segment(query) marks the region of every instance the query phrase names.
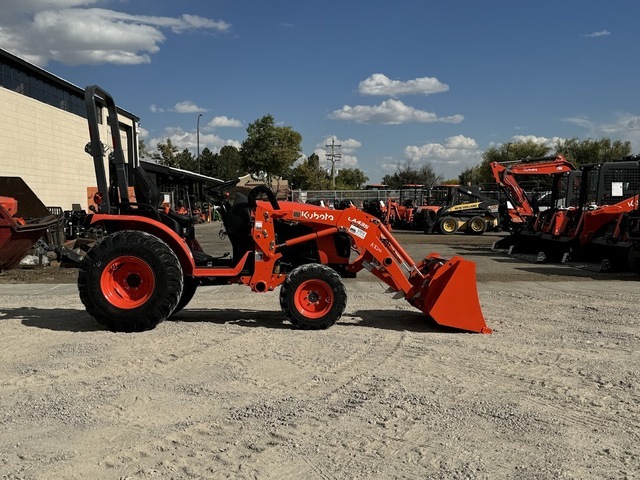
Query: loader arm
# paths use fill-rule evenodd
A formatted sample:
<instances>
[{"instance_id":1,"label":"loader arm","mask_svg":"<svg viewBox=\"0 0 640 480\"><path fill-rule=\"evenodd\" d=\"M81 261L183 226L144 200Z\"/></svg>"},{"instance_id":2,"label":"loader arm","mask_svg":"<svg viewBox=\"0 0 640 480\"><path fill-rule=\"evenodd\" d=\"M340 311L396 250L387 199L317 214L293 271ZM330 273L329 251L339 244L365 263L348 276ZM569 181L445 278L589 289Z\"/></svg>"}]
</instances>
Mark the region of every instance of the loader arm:
<instances>
[{"instance_id":1,"label":"loader arm","mask_svg":"<svg viewBox=\"0 0 640 480\"><path fill-rule=\"evenodd\" d=\"M275 270L275 265L289 247L305 242L340 233L349 235L354 255L347 268L349 272L358 272L364 268L388 285L397 298L401 296L412 305L425 313L440 325L473 332L490 333L482 315L477 292L474 263L458 257L446 260L435 254L430 254L417 263L410 257L380 220L354 207L343 210L333 210L292 202L280 202L278 211L269 202L259 201L256 206L253 236L256 243L256 266L254 277L249 282L252 286L259 285L258 290L271 289L284 281L283 275ZM302 223L312 228L313 233L278 243L273 226L274 221ZM265 278L268 271L271 278ZM258 264L265 262L263 268Z\"/></svg>"}]
</instances>

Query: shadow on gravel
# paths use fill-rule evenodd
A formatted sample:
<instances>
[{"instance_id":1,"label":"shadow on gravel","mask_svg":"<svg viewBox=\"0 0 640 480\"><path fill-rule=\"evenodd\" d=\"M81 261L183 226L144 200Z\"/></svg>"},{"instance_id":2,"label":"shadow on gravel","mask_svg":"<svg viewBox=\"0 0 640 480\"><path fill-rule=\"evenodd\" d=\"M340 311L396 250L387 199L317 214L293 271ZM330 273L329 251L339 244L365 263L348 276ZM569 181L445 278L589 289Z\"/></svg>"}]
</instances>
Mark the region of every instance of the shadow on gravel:
<instances>
[{"instance_id":1,"label":"shadow on gravel","mask_svg":"<svg viewBox=\"0 0 640 480\"><path fill-rule=\"evenodd\" d=\"M634 272L624 271L618 271L602 272L592 271L575 266L561 265L546 265L542 266L519 267L515 270L523 271L540 275L545 275L549 277L559 276L564 277L575 277L586 278L594 280L609 280L632 281L640 281L640 275Z\"/></svg>"},{"instance_id":2,"label":"shadow on gravel","mask_svg":"<svg viewBox=\"0 0 640 480\"><path fill-rule=\"evenodd\" d=\"M418 333L466 333L459 330L439 325L421 312L415 311L364 310L358 310L352 314L344 315L337 324L343 326L349 326L366 327L397 331L410 331ZM352 321L345 321L348 317Z\"/></svg>"},{"instance_id":3,"label":"shadow on gravel","mask_svg":"<svg viewBox=\"0 0 640 480\"><path fill-rule=\"evenodd\" d=\"M104 330L104 328L83 310L54 308L48 309L42 308L22 307L20 308L6 308L0 309L0 321L11 319L21 319L22 324L26 326L56 331L81 332L90 332Z\"/></svg>"},{"instance_id":4,"label":"shadow on gravel","mask_svg":"<svg viewBox=\"0 0 640 480\"><path fill-rule=\"evenodd\" d=\"M364 327L398 331L406 330L416 332L453 333L460 333L459 331L438 325L426 316L420 312L379 310L360 310L343 316L335 325L350 327ZM248 327L258 327L280 329L295 329L297 328L287 321L282 312L276 311L225 309L187 309L166 321L183 322L204 322L222 324L233 324Z\"/></svg>"},{"instance_id":5,"label":"shadow on gravel","mask_svg":"<svg viewBox=\"0 0 640 480\"><path fill-rule=\"evenodd\" d=\"M91 332L107 330L91 317L84 310L54 308L50 309L23 307L14 309L8 308L0 309L0 320L19 319L24 326L54 331L77 332ZM465 333L458 330L438 325L421 312L378 310L359 310L353 313L345 314L336 324L345 327L363 327L397 331L410 331L420 333ZM242 309L186 309L169 318L165 322L232 324L250 328L297 329L284 316L281 311L262 311Z\"/></svg>"},{"instance_id":6,"label":"shadow on gravel","mask_svg":"<svg viewBox=\"0 0 640 480\"><path fill-rule=\"evenodd\" d=\"M203 322L219 324L233 324L246 327L258 327L280 329L290 329L294 327L287 322L283 314L279 310L275 311L260 311L245 309L191 309L187 307L183 310L166 320L167 321L188 323L193 322Z\"/></svg>"}]
</instances>

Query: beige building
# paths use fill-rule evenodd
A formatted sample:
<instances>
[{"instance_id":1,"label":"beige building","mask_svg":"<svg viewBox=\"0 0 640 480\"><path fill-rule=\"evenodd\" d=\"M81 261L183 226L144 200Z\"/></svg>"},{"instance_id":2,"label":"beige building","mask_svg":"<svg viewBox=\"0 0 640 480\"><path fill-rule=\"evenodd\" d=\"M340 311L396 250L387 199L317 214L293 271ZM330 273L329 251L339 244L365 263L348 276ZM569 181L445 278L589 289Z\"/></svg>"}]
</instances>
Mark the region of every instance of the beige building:
<instances>
[{"instance_id":1,"label":"beige building","mask_svg":"<svg viewBox=\"0 0 640 480\"><path fill-rule=\"evenodd\" d=\"M0 176L21 177L47 206L56 206L69 211L75 204L84 210L88 209L87 190L96 186L95 172L92 157L83 151L89 139L84 98L84 89L74 85L36 66L0 49ZM122 131L126 158L130 160L133 151L137 146L137 130L138 117L120 108L118 112ZM110 141L106 125L106 119L102 118L102 142ZM101 109L100 115L106 115L106 109Z\"/></svg>"}]
</instances>

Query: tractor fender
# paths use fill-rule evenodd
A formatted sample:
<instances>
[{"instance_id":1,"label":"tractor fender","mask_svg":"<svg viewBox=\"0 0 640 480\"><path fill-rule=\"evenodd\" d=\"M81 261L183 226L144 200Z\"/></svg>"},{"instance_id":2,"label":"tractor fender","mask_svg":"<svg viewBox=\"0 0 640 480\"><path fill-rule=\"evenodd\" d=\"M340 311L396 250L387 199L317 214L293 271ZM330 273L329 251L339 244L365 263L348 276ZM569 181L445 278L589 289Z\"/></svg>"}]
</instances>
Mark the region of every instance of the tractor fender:
<instances>
[{"instance_id":1,"label":"tractor fender","mask_svg":"<svg viewBox=\"0 0 640 480\"><path fill-rule=\"evenodd\" d=\"M180 262L184 275L192 275L195 268L195 261L190 249L186 242L174 231L162 223L154 219L135 215L125 215L95 214L88 217L88 221L91 226L102 225L106 233L111 233L124 230L134 230L143 231L155 236L165 242L177 256Z\"/></svg>"}]
</instances>

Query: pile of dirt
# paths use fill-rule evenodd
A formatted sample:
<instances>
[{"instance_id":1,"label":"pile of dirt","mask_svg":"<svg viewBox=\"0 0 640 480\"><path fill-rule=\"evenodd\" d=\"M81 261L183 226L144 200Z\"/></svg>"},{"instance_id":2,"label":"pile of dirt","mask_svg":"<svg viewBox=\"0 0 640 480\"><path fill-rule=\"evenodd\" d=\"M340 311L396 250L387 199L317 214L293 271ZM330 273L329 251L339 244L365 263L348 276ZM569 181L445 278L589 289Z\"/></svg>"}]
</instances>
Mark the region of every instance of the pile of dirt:
<instances>
[{"instance_id":1,"label":"pile of dirt","mask_svg":"<svg viewBox=\"0 0 640 480\"><path fill-rule=\"evenodd\" d=\"M51 265L40 267L33 267L17 268L5 271L0 271L0 284L63 284L76 283L78 274L78 268L64 267L57 262L52 262Z\"/></svg>"}]
</instances>

